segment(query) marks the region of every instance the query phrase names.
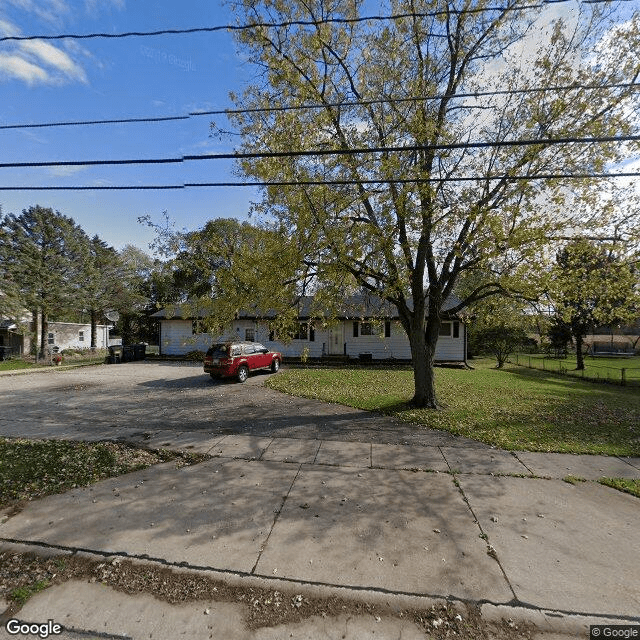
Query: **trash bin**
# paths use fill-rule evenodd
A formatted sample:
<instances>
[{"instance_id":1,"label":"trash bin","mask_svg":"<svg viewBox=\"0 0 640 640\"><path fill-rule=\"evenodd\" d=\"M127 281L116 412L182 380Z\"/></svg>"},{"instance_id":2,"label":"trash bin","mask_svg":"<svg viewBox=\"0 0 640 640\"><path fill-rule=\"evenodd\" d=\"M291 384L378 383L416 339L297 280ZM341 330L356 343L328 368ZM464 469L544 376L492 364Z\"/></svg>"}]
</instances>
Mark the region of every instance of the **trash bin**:
<instances>
[{"instance_id":1,"label":"trash bin","mask_svg":"<svg viewBox=\"0 0 640 640\"><path fill-rule=\"evenodd\" d=\"M145 359L146 355L146 344L143 343L134 345L135 359L136 360L141 360Z\"/></svg>"},{"instance_id":2,"label":"trash bin","mask_svg":"<svg viewBox=\"0 0 640 640\"><path fill-rule=\"evenodd\" d=\"M122 362L122 346L109 346L108 349L109 354L107 359L109 364L114 364Z\"/></svg>"},{"instance_id":3,"label":"trash bin","mask_svg":"<svg viewBox=\"0 0 640 640\"><path fill-rule=\"evenodd\" d=\"M132 362L135 358L135 351L133 345L122 345L122 362Z\"/></svg>"}]
</instances>

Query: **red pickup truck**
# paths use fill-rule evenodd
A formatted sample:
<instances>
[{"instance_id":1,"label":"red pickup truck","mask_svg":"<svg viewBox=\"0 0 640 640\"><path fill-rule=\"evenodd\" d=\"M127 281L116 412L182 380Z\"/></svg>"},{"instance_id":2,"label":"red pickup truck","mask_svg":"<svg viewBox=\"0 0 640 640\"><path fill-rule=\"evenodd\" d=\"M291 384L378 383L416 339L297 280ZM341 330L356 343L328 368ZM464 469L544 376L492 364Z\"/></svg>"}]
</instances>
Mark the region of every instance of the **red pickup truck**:
<instances>
[{"instance_id":1,"label":"red pickup truck","mask_svg":"<svg viewBox=\"0 0 640 640\"><path fill-rule=\"evenodd\" d=\"M204 373L209 373L212 378L225 377L237 377L240 382L245 382L252 370L268 369L275 373L279 370L282 360L281 353L271 351L261 344L253 342L227 342L213 345L207 352L204 359Z\"/></svg>"}]
</instances>

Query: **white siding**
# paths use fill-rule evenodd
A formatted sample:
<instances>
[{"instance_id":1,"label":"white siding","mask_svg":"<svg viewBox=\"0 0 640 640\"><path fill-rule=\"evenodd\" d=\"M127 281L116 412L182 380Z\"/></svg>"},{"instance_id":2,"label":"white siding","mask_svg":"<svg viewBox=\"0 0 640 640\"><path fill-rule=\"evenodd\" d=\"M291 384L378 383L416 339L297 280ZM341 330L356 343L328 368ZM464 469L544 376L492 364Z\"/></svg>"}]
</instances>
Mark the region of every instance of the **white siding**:
<instances>
[{"instance_id":1,"label":"white siding","mask_svg":"<svg viewBox=\"0 0 640 640\"><path fill-rule=\"evenodd\" d=\"M192 330L192 324L191 320L170 319L170 320L161 320L160 353L164 355L184 355L190 351L197 350L206 351L213 341L209 334L201 334L193 335Z\"/></svg>"},{"instance_id":2,"label":"white siding","mask_svg":"<svg viewBox=\"0 0 640 640\"><path fill-rule=\"evenodd\" d=\"M91 346L91 324L75 323L51 322L48 325L48 333L53 335L53 344L47 345L50 347L56 346L61 351L65 349L89 349ZM106 348L108 339L108 327L104 325L97 325L96 330L96 348ZM80 332L83 332L84 340L80 341Z\"/></svg>"},{"instance_id":3,"label":"white siding","mask_svg":"<svg viewBox=\"0 0 640 640\"><path fill-rule=\"evenodd\" d=\"M318 358L328 354L328 331L324 329L316 329L313 340L292 340L286 343L269 339L270 333L267 324L244 320L235 321L226 335L215 338L209 334L192 335L192 324L191 320L163 319L161 323L161 353L167 355L182 355L193 350L206 351L210 345L226 338L245 340L246 329L254 329L255 341L263 344L272 350L281 352L285 357L299 357L306 352L309 358ZM375 329L376 335L353 337L353 321L343 321L346 350L346 355L352 358L359 358L360 354L371 354L374 360L387 359L411 360L409 341L399 321L391 321L391 337L385 338L383 325ZM464 325L460 323L460 334L458 338L441 336L438 341L435 360L448 361L464 361Z\"/></svg>"},{"instance_id":4,"label":"white siding","mask_svg":"<svg viewBox=\"0 0 640 640\"><path fill-rule=\"evenodd\" d=\"M376 335L362 336L360 323L358 329L358 337L353 336L353 321L344 321L344 327L347 355L353 358L359 358L360 354L372 354L372 359L398 359L407 360L411 358L409 343L406 334L399 322L391 321L391 334L389 338L384 337L384 324L374 324L374 331Z\"/></svg>"},{"instance_id":5,"label":"white siding","mask_svg":"<svg viewBox=\"0 0 640 640\"><path fill-rule=\"evenodd\" d=\"M391 321L391 335L388 339L384 337L383 327L378 327L376 331L377 335L369 336L360 336L360 325L357 338L353 334L353 321L345 321L346 354L353 358L359 358L360 354L372 354L372 359L394 359L411 360L411 354L409 342L406 333L398 321ZM459 338L441 336L438 341L436 349L436 360L443 361L464 361L464 325L459 323Z\"/></svg>"},{"instance_id":6,"label":"white siding","mask_svg":"<svg viewBox=\"0 0 640 640\"><path fill-rule=\"evenodd\" d=\"M319 358L326 354L327 333L326 330L315 330L314 341L308 340L292 340L285 343L277 340L269 341L270 332L267 324L260 324L257 333L256 341L262 343L271 350L280 352L284 357L301 357L306 351L307 357L314 358Z\"/></svg>"},{"instance_id":7,"label":"white siding","mask_svg":"<svg viewBox=\"0 0 640 640\"><path fill-rule=\"evenodd\" d=\"M444 336L439 337L436 349L436 360L453 362L458 361L464 361L465 357L464 350L464 330L463 325L461 325L459 338L443 337Z\"/></svg>"}]
</instances>

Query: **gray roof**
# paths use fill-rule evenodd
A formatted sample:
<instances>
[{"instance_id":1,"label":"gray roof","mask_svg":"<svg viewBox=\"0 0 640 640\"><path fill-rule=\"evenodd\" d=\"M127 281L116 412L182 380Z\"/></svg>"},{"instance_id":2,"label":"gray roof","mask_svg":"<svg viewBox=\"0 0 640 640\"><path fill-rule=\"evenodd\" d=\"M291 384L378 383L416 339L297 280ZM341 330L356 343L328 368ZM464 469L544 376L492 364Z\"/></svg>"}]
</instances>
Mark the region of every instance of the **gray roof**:
<instances>
[{"instance_id":1,"label":"gray roof","mask_svg":"<svg viewBox=\"0 0 640 640\"><path fill-rule=\"evenodd\" d=\"M12 320L8 319L0 319L0 330L8 330L15 329L17 328L17 324Z\"/></svg>"},{"instance_id":2,"label":"gray roof","mask_svg":"<svg viewBox=\"0 0 640 640\"><path fill-rule=\"evenodd\" d=\"M335 314L338 319L383 318L395 319L399 317L397 309L393 304L372 294L358 294L346 298ZM152 318L165 319L192 319L194 303L186 303L184 307L188 314L183 314L182 305L171 305L160 310L151 315ZM312 311L313 296L303 296L298 303L298 316L303 319L319 315ZM240 319L273 318L276 314L274 310L259 315L242 311L238 315ZM454 295L450 295L445 302L442 311L446 312L460 303L460 299ZM198 309L198 317L203 318L208 316L206 309ZM412 304L409 300L409 307L412 308Z\"/></svg>"}]
</instances>

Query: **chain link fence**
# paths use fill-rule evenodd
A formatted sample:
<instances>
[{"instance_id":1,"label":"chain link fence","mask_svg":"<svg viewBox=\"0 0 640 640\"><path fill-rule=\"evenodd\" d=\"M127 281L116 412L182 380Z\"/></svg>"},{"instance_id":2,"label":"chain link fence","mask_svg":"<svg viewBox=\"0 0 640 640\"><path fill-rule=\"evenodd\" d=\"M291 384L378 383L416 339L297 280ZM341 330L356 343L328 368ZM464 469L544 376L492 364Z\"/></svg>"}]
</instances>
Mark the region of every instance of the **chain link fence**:
<instances>
[{"instance_id":1,"label":"chain link fence","mask_svg":"<svg viewBox=\"0 0 640 640\"><path fill-rule=\"evenodd\" d=\"M602 364L588 357L584 358L585 368L577 371L575 359L563 359L553 358L540 354L532 354L516 353L508 360L513 364L526 367L592 381L609 383L635 387L640 387L640 358L621 359L620 363L610 364Z\"/></svg>"}]
</instances>

